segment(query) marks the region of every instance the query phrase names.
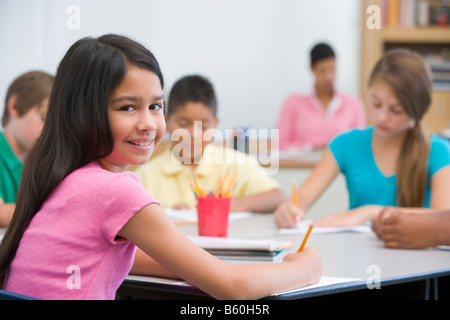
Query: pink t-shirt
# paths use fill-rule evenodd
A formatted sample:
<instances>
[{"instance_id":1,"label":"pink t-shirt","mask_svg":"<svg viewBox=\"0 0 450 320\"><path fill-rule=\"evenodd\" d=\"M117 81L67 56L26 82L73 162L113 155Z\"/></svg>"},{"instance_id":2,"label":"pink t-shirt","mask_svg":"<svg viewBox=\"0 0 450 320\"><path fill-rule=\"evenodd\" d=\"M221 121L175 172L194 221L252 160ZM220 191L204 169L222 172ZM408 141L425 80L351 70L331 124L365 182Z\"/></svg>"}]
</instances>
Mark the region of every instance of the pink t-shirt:
<instances>
[{"instance_id":1,"label":"pink t-shirt","mask_svg":"<svg viewBox=\"0 0 450 320\"><path fill-rule=\"evenodd\" d=\"M116 291L128 273L134 261L135 245L125 239L116 237L118 232L134 214L148 204L157 202L141 185L139 180L133 172L113 173L102 169L98 164L93 162L75 171L66 177L53 192L33 219L22 237L19 247L7 275L5 289L41 299L114 299Z\"/></svg>"},{"instance_id":2,"label":"pink t-shirt","mask_svg":"<svg viewBox=\"0 0 450 320\"><path fill-rule=\"evenodd\" d=\"M306 149L326 146L328 142L338 134L354 128L364 128L366 125L365 113L363 105L360 99L336 92L326 109L322 105L315 94L304 95L298 94L293 94L286 99L282 108L278 124L279 134L279 146L280 150L286 150L291 148L302 149Z\"/></svg>"}]
</instances>

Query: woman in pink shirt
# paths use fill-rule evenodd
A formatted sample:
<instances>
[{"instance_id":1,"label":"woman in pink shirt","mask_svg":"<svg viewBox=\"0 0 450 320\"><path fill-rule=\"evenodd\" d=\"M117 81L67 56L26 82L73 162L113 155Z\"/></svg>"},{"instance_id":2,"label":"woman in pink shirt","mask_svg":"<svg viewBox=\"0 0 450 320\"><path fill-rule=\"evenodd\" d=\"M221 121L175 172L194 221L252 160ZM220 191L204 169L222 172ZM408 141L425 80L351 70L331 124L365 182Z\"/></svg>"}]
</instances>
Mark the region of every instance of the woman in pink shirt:
<instances>
[{"instance_id":1,"label":"woman in pink shirt","mask_svg":"<svg viewBox=\"0 0 450 320\"><path fill-rule=\"evenodd\" d=\"M366 120L364 108L360 99L337 92L334 86L335 74L335 53L329 45L322 43L315 46L311 51L311 69L315 77L315 83L313 91L309 94L293 94L286 99L282 108L278 124L279 134L279 146L281 150L296 149L306 150L323 148L336 135L353 128L362 128L366 126Z\"/></svg>"}]
</instances>

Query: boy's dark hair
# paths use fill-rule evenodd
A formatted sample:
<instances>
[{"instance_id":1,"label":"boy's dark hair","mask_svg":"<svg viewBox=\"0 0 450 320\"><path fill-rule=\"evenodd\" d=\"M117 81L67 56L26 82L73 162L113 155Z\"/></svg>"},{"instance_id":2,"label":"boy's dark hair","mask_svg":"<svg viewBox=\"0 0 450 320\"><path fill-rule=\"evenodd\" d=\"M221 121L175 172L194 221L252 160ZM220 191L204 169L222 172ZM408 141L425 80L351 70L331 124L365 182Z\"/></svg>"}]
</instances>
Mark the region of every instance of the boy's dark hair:
<instances>
[{"instance_id":1,"label":"boy's dark hair","mask_svg":"<svg viewBox=\"0 0 450 320\"><path fill-rule=\"evenodd\" d=\"M314 46L311 50L310 55L311 63L311 67L315 65L318 61L329 58L335 58L335 54L332 48L328 44L324 43L319 43Z\"/></svg>"},{"instance_id":2,"label":"boy's dark hair","mask_svg":"<svg viewBox=\"0 0 450 320\"><path fill-rule=\"evenodd\" d=\"M54 77L47 73L40 71L30 71L19 76L9 85L5 99L5 105L2 120L2 126L5 127L9 121L10 116L8 108L8 102L11 96L17 95L17 99L14 108L21 117L34 107L41 105L44 100L50 96L54 81Z\"/></svg>"},{"instance_id":3,"label":"boy's dark hair","mask_svg":"<svg viewBox=\"0 0 450 320\"><path fill-rule=\"evenodd\" d=\"M198 75L189 75L178 80L173 86L169 95L168 102L167 115L169 116L189 102L200 102L209 108L213 113L215 117L217 113L217 102L214 89L212 83L205 77Z\"/></svg>"}]
</instances>

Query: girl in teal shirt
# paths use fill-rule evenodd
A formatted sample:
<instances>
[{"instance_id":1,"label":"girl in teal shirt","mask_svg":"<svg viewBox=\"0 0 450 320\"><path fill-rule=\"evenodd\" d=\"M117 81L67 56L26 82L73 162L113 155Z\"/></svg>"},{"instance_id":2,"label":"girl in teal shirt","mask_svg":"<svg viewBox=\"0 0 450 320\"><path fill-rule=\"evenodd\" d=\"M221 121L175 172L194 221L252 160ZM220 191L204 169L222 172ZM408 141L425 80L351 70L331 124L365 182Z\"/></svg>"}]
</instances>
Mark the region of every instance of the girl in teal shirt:
<instances>
[{"instance_id":1,"label":"girl in teal shirt","mask_svg":"<svg viewBox=\"0 0 450 320\"><path fill-rule=\"evenodd\" d=\"M304 217L308 209L340 172L345 176L349 195L349 210L324 217L314 222L318 226L336 226L361 224L374 219L385 206L407 207L411 211L418 213L424 212L428 209L443 210L450 208L450 147L448 141L433 135L428 137L420 121L431 104L432 83L430 70L419 54L403 49L397 49L385 54L375 67L369 81L368 112L374 125L364 130L354 130L336 137L325 150L322 158L303 185L297 190L298 198L298 206L294 205L288 197L275 211L275 223L280 227L293 227Z\"/></svg>"},{"instance_id":2,"label":"girl in teal shirt","mask_svg":"<svg viewBox=\"0 0 450 320\"><path fill-rule=\"evenodd\" d=\"M349 206L351 210L368 204L373 204L393 206L397 206L397 190L396 175L386 175L380 170L374 157L372 146L373 136L375 128L373 126L363 130L354 130L336 137L330 144L329 147L338 165L341 172L345 175L349 194ZM450 144L443 138L433 135L430 137L430 151L428 157L427 182L424 202L424 206L428 208L430 206L431 186L430 184L432 176L442 168L450 164Z\"/></svg>"}]
</instances>

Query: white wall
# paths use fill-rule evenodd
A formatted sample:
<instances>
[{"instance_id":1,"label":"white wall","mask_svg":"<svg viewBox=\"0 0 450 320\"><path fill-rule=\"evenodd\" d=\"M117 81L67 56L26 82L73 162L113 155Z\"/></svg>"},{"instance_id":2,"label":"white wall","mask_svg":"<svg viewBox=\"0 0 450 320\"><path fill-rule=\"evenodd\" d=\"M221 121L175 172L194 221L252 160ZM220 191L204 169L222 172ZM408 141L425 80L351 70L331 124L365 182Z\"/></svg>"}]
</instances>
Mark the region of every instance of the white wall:
<instances>
[{"instance_id":1,"label":"white wall","mask_svg":"<svg viewBox=\"0 0 450 320\"><path fill-rule=\"evenodd\" d=\"M72 43L84 36L98 36L105 33L118 33L131 36L150 48L159 60L166 80L166 93L178 78L186 74L199 73L208 76L215 85L219 101L220 128L247 126L257 128L273 128L276 124L281 104L286 95L294 91L306 91L311 85L313 80L309 70L309 50L317 41L327 41L334 47L338 57L337 88L349 94L359 94L359 68L361 17L360 0L116 0L0 0L0 69L0 95L2 102L9 84L20 73L33 69L39 69L53 73L65 52ZM72 15L66 11L71 4L80 7L80 29L69 29L66 24ZM0 113L3 109L3 102L0 107Z\"/></svg>"}]
</instances>

